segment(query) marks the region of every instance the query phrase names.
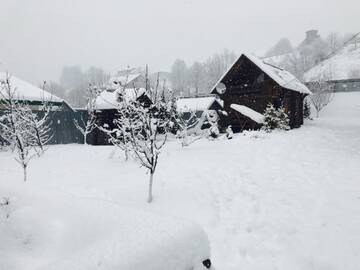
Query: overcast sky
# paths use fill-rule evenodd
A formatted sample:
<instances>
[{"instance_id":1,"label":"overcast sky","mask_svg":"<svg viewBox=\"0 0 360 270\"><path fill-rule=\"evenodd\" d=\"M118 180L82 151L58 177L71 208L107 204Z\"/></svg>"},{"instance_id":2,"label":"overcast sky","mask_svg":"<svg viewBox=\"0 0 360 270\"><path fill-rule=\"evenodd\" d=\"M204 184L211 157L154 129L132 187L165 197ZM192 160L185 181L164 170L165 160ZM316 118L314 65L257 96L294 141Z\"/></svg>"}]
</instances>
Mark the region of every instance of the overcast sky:
<instances>
[{"instance_id":1,"label":"overcast sky","mask_svg":"<svg viewBox=\"0 0 360 270\"><path fill-rule=\"evenodd\" d=\"M204 0L40 0L1 0L0 33L0 70L9 70L15 75L33 82L49 79L57 80L64 65L78 64L85 68L92 65L101 67L110 72L114 72L127 66L139 66L148 63L153 70L169 70L171 65L176 58L184 59L190 64L195 60L201 61L224 48L232 49L238 54L244 51L248 52L261 51L269 48L282 37L288 37L294 46L304 38L304 32L311 28L318 29L323 36L332 31L343 33L360 31L360 0L265 0L261 1L225 0L218 1Z\"/></svg>"}]
</instances>

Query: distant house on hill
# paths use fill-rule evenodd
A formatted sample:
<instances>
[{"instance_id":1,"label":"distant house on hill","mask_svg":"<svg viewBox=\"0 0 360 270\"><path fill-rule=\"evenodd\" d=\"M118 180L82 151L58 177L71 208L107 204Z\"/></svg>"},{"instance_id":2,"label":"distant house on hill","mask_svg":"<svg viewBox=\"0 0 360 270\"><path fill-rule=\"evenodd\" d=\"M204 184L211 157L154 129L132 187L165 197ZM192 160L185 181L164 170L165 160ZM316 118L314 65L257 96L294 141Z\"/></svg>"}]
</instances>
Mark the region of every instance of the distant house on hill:
<instances>
[{"instance_id":1,"label":"distant house on hill","mask_svg":"<svg viewBox=\"0 0 360 270\"><path fill-rule=\"evenodd\" d=\"M114 90L110 89L105 90L100 93L95 102L96 117L97 125L109 129L115 128L114 121L118 116L118 110L121 109L124 99L128 102L137 100L145 107L150 106L152 102L149 96L146 92L145 88L119 88ZM105 133L99 129L95 129L90 136L89 143L95 145L109 145L109 136Z\"/></svg>"},{"instance_id":2,"label":"distant house on hill","mask_svg":"<svg viewBox=\"0 0 360 270\"><path fill-rule=\"evenodd\" d=\"M318 81L326 81L330 82L333 86L335 92L360 91L360 40L355 38L354 40L345 46L341 49L335 54L329 58L319 63L319 64L312 68L304 74L304 78L307 83Z\"/></svg>"},{"instance_id":3,"label":"distant house on hill","mask_svg":"<svg viewBox=\"0 0 360 270\"><path fill-rule=\"evenodd\" d=\"M119 71L118 71L116 75L111 77L108 84L107 84L106 88L114 90L120 87L125 88L145 88L145 79L143 74L138 70L134 68L132 69L127 69Z\"/></svg>"},{"instance_id":4,"label":"distant house on hill","mask_svg":"<svg viewBox=\"0 0 360 270\"><path fill-rule=\"evenodd\" d=\"M235 133L248 129L257 129L261 127L262 123L262 117L260 117L264 112L268 104L272 104L276 107L283 106L290 119L290 124L291 128L300 127L303 123L303 101L306 96L311 94L310 90L295 77L284 69L275 66L261 60L254 56L247 54L243 54L220 79L215 85L211 91L212 94L217 94L224 102L223 107L228 116L222 118L220 124L223 130L230 124Z\"/></svg>"}]
</instances>

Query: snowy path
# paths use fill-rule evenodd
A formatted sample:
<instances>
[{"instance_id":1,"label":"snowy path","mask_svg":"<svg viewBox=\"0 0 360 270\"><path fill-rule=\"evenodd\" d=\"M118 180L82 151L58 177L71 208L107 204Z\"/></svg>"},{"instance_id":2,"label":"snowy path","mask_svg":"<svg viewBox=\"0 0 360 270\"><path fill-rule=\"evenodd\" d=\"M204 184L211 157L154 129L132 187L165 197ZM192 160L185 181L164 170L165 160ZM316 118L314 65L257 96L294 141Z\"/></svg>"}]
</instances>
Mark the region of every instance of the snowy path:
<instances>
[{"instance_id":1,"label":"snowy path","mask_svg":"<svg viewBox=\"0 0 360 270\"><path fill-rule=\"evenodd\" d=\"M52 147L43 158L33 161L27 185L43 190L85 200L100 200L153 212L182 217L193 220L204 227L210 238L213 260L217 269L303 269L332 270L339 269L356 270L360 263L360 93L337 94L332 104L321 113L321 118L307 123L303 128L284 133L263 134L255 132L237 136L232 140L209 141L205 140L199 141L184 149L176 142L169 143L161 158L155 178L155 202L151 205L145 204L148 175L133 162L124 162L122 156L109 159L112 147L86 147L75 145ZM6 186L9 181L18 185L21 172L7 153L0 153L0 187ZM0 188L0 198L3 192Z\"/></svg>"}]
</instances>

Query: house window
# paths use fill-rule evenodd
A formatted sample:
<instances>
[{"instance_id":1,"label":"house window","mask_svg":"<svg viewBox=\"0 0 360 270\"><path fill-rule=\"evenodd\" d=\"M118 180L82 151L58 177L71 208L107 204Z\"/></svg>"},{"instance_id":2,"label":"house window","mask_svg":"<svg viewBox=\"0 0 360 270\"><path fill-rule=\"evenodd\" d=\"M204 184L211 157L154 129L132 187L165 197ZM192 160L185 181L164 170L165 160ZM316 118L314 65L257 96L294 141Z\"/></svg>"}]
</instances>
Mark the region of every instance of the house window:
<instances>
[{"instance_id":1,"label":"house window","mask_svg":"<svg viewBox=\"0 0 360 270\"><path fill-rule=\"evenodd\" d=\"M277 97L279 98L274 98L273 101L273 106L277 109L278 109L283 106L283 102L281 98Z\"/></svg>"}]
</instances>

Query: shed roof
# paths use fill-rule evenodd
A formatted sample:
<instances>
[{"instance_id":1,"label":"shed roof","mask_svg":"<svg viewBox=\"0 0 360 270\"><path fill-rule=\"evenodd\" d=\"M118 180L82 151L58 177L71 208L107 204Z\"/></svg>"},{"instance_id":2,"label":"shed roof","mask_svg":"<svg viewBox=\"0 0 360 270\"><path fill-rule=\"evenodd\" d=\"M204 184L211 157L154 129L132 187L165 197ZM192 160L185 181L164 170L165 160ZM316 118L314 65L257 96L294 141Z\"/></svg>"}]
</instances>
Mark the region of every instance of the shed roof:
<instances>
[{"instance_id":1,"label":"shed roof","mask_svg":"<svg viewBox=\"0 0 360 270\"><path fill-rule=\"evenodd\" d=\"M222 77L218 81L213 88L212 92L216 91L216 86L221 82L222 82L227 75L234 66L242 57L246 57L248 59L259 68L279 85L284 88L305 94L311 94L311 91L293 75L289 72L284 69L271 64L266 62L262 60L257 57L250 54L242 54Z\"/></svg>"},{"instance_id":2,"label":"shed roof","mask_svg":"<svg viewBox=\"0 0 360 270\"><path fill-rule=\"evenodd\" d=\"M215 102L219 103L220 106L222 106L221 101L217 100L214 96L211 96L207 97L203 97L183 98L179 98L176 102L177 110L181 112L196 111L205 111L210 109L211 105Z\"/></svg>"},{"instance_id":3,"label":"shed roof","mask_svg":"<svg viewBox=\"0 0 360 270\"><path fill-rule=\"evenodd\" d=\"M62 103L64 100L42 89L16 77L17 76L9 75L4 72L0 72L0 86L3 86L5 83L8 77L12 90L15 90L15 95L17 100L32 101L45 102L43 101ZM4 99L3 98L6 94L3 87L0 87L0 99Z\"/></svg>"}]
</instances>

